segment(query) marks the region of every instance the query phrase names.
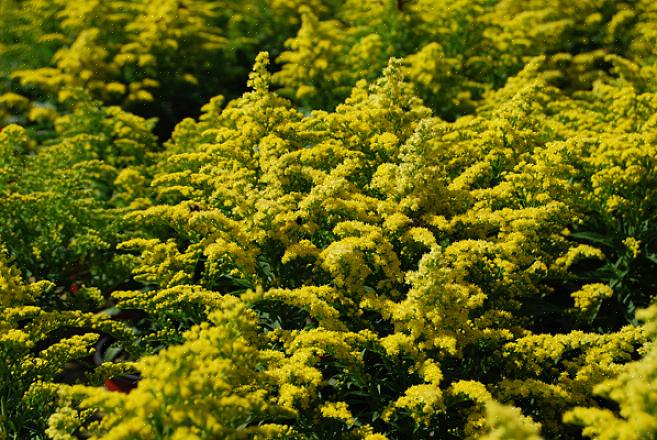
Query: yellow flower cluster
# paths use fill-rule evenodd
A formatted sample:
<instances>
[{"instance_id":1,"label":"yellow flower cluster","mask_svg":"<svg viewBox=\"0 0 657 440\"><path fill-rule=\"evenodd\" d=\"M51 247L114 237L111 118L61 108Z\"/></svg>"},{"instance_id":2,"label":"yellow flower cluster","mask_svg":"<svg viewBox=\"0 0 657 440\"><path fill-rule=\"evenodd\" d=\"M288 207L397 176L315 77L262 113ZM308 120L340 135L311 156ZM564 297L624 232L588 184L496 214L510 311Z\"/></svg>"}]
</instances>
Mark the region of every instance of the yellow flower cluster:
<instances>
[{"instance_id":1,"label":"yellow flower cluster","mask_svg":"<svg viewBox=\"0 0 657 440\"><path fill-rule=\"evenodd\" d=\"M146 105L162 118L161 124L173 126L176 118L186 115L191 105L201 105L198 96L207 97L219 90L236 97L236 86L248 71L248 63L241 62L241 57L251 60L259 47L282 48L284 39L292 34L293 26L299 22L299 1L225 1L219 5L200 0L168 1L157 3L140 0L127 3L118 1L106 2L95 0L82 4L65 0L48 1L30 0L26 3L7 0L2 3L0 47L0 71L17 84L8 89L4 83L0 88L0 123L17 118L22 122L47 127L65 107L61 105L72 87L82 87L98 99L111 104L119 104L133 108ZM191 91L195 96L178 109L173 102L181 93ZM46 101L32 99L35 88L48 97ZM222 79L211 72L223 70ZM316 10L324 9L321 4L316 4Z\"/></svg>"},{"instance_id":2,"label":"yellow flower cluster","mask_svg":"<svg viewBox=\"0 0 657 440\"><path fill-rule=\"evenodd\" d=\"M651 342L646 348L647 352L641 360L632 362L624 365L616 377L606 380L595 387L594 392L598 395L614 401L620 406L620 412L616 413L610 409L595 407L578 407L566 413L563 418L568 422L577 424L584 427L583 435L590 438L609 439L619 438L630 439L650 438L657 433L657 426L654 409L656 404L655 393L657 389L657 351L654 344L656 335L655 324L657 315L655 305L639 313L639 317L645 320Z\"/></svg>"},{"instance_id":3,"label":"yellow flower cluster","mask_svg":"<svg viewBox=\"0 0 657 440\"><path fill-rule=\"evenodd\" d=\"M540 440L540 424L535 423L531 418L524 416L518 408L502 405L494 401L490 401L486 406L487 418L491 426L491 432L481 438L488 440L511 440L515 439L519 440L523 439L530 440Z\"/></svg>"},{"instance_id":4,"label":"yellow flower cluster","mask_svg":"<svg viewBox=\"0 0 657 440\"><path fill-rule=\"evenodd\" d=\"M257 350L255 315L236 298L223 297L210 316L210 321L189 330L185 335L184 344L168 347L156 356L143 357L136 366L143 376L138 388L128 395L77 386L61 389L59 398L71 405L95 409L86 413L87 418L93 417L97 410L102 412L102 419L98 422L85 424L84 431L92 438L124 439L169 436L173 438L201 438L208 435L217 438L287 438L293 430L283 424L260 422L266 419L272 420L289 418L289 411L276 403L276 385L268 366L272 361L268 351ZM74 409L70 406L62 406L50 419L49 436L65 435L66 427L60 420Z\"/></svg>"},{"instance_id":5,"label":"yellow flower cluster","mask_svg":"<svg viewBox=\"0 0 657 440\"><path fill-rule=\"evenodd\" d=\"M0 438L42 433L53 439L347 438L377 440L388 438L646 438L657 433L654 396L657 274L657 87L656 76L657 8L648 0L568 2L564 0L385 0L259 0L212 2L193 0L151 2L0 0L0 24L13 24L0 43L0 114L0 352L8 360L0 369ZM134 389L116 392L113 380L137 371ZM92 368L91 357L100 338L101 360L116 360ZM9 60L19 46L31 43L31 55ZM169 139L161 143L154 134L176 124ZM201 100L208 101L197 118L178 119L192 113ZM247 82L241 60L256 60ZM269 52L255 52L269 46L278 71L271 73ZM159 125L125 109L160 118ZM20 12L19 3L34 11L29 17ZM249 88L239 96L238 78Z\"/></svg>"},{"instance_id":6,"label":"yellow flower cluster","mask_svg":"<svg viewBox=\"0 0 657 440\"><path fill-rule=\"evenodd\" d=\"M564 321L556 334L540 332L553 316L574 316L573 323L601 322L602 305L624 292L620 284L578 281L590 265L599 266L615 255L594 234L583 232L592 205L604 222L607 200L615 194L600 192L601 176L616 165L600 158L600 151L613 158L611 145L601 146L581 133L583 125L593 132L607 127L584 124L589 114L573 115L572 107L592 106L599 90L573 98L546 83L539 58L494 95L478 114L450 123L431 117L403 80L399 63L393 61L375 84L360 83L336 111L302 115L270 90L266 55L259 56L249 83L254 89L222 110L211 104L199 121L183 121L152 172L155 203L128 216L143 232L119 247L137 253L131 257L135 279L155 289L113 293L120 307L142 309L158 323L156 331L208 316L226 300L211 291L232 292L256 311L265 331L261 347L271 363L270 381L279 384L271 401L300 420L342 420L344 432L356 433L363 421L353 408L365 403L341 397L348 386L364 391L394 371L403 371L408 379L397 391L385 390L360 398L378 407L379 425L402 430L406 419L434 433L437 418L450 416L454 399L466 394L469 407L460 410L467 423L452 428L465 435L479 435L487 429L485 408L490 398L513 401L540 422L547 437L563 430L560 414L572 406L591 401L593 388L629 360L644 341L641 331L630 326L609 334L586 333ZM488 418L514 419L535 436L538 426L494 405ZM167 395L167 388L182 393L188 378L167 376L166 382L181 381L177 386L141 380ZM107 416L109 433L128 425L117 402L115 419ZM262 409L261 393L239 396ZM645 182L626 180L626 187L638 192ZM490 436L504 435L505 426L494 424ZM619 231L621 249L627 249L626 231ZM468 377L482 378L464 391ZM445 367L454 362L462 363L461 371ZM262 371L245 365L244 375ZM573 302L560 306L564 292ZM194 419L192 426L214 426ZM370 362L382 363L374 374Z\"/></svg>"},{"instance_id":7,"label":"yellow flower cluster","mask_svg":"<svg viewBox=\"0 0 657 440\"><path fill-rule=\"evenodd\" d=\"M0 255L0 356L4 359L0 371L0 399L2 406L0 417L0 437L7 438L20 432L44 430L47 418L56 406L56 388L52 382L60 377L74 365L94 352L94 345L101 333L111 335L128 343L132 338L131 331L119 323L112 321L106 316L76 311L47 311L47 304L53 300L56 294L53 283L45 281L24 284L20 271L5 257L4 250Z\"/></svg>"}]
</instances>

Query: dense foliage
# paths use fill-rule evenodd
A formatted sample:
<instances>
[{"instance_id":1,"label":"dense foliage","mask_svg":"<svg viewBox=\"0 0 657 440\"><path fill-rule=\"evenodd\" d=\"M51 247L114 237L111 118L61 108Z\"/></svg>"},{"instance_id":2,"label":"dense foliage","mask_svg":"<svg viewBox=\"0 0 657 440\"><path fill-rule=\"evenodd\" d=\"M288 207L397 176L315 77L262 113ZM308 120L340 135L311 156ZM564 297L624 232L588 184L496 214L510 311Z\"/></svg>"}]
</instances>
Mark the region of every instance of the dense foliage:
<instances>
[{"instance_id":1,"label":"dense foliage","mask_svg":"<svg viewBox=\"0 0 657 440\"><path fill-rule=\"evenodd\" d=\"M0 0L0 355L0 439L150 439L331 438L641 439L657 437L657 7L652 0L521 1L513 0L183 0L135 1Z\"/></svg>"}]
</instances>

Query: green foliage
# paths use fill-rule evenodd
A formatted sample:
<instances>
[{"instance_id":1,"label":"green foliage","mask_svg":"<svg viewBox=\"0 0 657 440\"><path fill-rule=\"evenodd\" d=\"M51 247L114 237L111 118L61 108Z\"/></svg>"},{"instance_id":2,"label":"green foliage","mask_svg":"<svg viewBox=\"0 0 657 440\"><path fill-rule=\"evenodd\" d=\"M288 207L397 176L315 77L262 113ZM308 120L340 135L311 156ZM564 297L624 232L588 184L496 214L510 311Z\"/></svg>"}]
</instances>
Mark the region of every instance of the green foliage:
<instances>
[{"instance_id":1,"label":"green foliage","mask_svg":"<svg viewBox=\"0 0 657 440\"><path fill-rule=\"evenodd\" d=\"M140 190L120 185L119 176L131 168L137 170L155 148L155 138L150 132L154 123L126 113L116 107L103 108L83 94L76 98L69 115L58 118L56 122L56 137L36 147L26 131L17 126L7 126L0 135L3 154L0 211L0 241L6 244L11 254L28 276L51 279L59 284L69 282L91 282L108 287L125 281L125 275L110 273L121 270L122 263L112 258L112 250L126 226L122 218L128 196L121 193Z\"/></svg>"}]
</instances>

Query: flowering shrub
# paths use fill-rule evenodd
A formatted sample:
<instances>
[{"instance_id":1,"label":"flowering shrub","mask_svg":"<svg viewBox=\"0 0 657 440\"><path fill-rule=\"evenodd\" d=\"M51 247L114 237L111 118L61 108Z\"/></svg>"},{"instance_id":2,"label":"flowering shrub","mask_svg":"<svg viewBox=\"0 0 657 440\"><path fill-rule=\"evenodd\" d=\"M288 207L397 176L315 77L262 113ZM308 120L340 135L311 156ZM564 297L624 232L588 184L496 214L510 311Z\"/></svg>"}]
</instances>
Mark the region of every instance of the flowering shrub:
<instances>
[{"instance_id":1,"label":"flowering shrub","mask_svg":"<svg viewBox=\"0 0 657 440\"><path fill-rule=\"evenodd\" d=\"M0 257L0 324L0 352L4 360L0 369L0 400L2 411L0 415L0 435L8 437L20 435L33 436L44 432L49 414L53 411L57 390L53 381L68 381L84 373L83 362L93 351L93 345L101 333L111 335L126 342L126 347L132 338L130 330L121 324L110 320L108 316L75 310L59 309L51 305L59 299L54 284L45 280L28 284L22 282L20 272L3 253ZM79 290L78 305L101 300L99 289L89 288Z\"/></svg>"},{"instance_id":2,"label":"flowering shrub","mask_svg":"<svg viewBox=\"0 0 657 440\"><path fill-rule=\"evenodd\" d=\"M593 391L597 394L615 400L620 406L620 415L604 408L576 408L565 414L565 420L584 426L583 435L592 438L626 438L630 439L654 436L657 425L654 421L655 407L654 391L656 386L655 379L655 349L654 345L655 331L654 319L655 313L655 306L641 311L639 315L647 322L646 329L652 342L647 348L644 357L640 360L626 364L619 374L615 377L599 384Z\"/></svg>"},{"instance_id":3,"label":"flowering shrub","mask_svg":"<svg viewBox=\"0 0 657 440\"><path fill-rule=\"evenodd\" d=\"M2 153L0 176L0 240L9 246L9 251L26 275L46 278L59 284L83 284L91 280L98 286L111 286L125 281L120 262L112 258L112 250L125 227L122 217L131 199L138 195L131 182L140 178L137 169L155 149L155 137L150 133L154 123L124 112L118 107L103 108L83 94L71 98L71 113L56 119L55 132L56 136L47 143L37 145L25 129L15 125L6 126L0 134L0 149Z\"/></svg>"},{"instance_id":4,"label":"flowering shrub","mask_svg":"<svg viewBox=\"0 0 657 440\"><path fill-rule=\"evenodd\" d=\"M232 0L215 3L194 0L155 2L142 1L94 1L79 3L62 0L3 0L0 24L3 30L0 40L0 123L17 122L45 130L61 110L62 92L66 86L82 87L94 97L108 104L119 104L144 116L158 116L159 122L158 133L163 135L183 116L196 112L196 107L218 92L234 98L243 90L243 80L257 51L264 47L276 53L280 52L284 40L298 22L297 1Z\"/></svg>"},{"instance_id":5,"label":"flowering shrub","mask_svg":"<svg viewBox=\"0 0 657 440\"><path fill-rule=\"evenodd\" d=\"M657 256L657 92L653 63L655 12L651 2L589 1L575 7L568 2L456 1L334 2L330 1L164 2L32 2L26 15L23 2L4 1L0 20L14 25L1 39L0 120L16 122L0 131L0 331L0 349L9 361L0 372L0 438L100 439L303 438L643 438L655 432L652 374ZM180 119L198 104L201 115ZM27 46L34 56L10 56ZM129 376L130 388L114 382ZM256 60L247 80L244 67Z\"/></svg>"}]
</instances>

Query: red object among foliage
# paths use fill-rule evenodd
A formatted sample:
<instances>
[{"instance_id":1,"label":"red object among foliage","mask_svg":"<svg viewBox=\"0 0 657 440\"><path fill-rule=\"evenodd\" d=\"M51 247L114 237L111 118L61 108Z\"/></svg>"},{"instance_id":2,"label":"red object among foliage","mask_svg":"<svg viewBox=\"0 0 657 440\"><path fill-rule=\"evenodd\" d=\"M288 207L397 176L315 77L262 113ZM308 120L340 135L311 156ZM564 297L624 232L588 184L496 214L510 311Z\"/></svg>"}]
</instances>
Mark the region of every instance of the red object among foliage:
<instances>
[{"instance_id":1,"label":"red object among foliage","mask_svg":"<svg viewBox=\"0 0 657 440\"><path fill-rule=\"evenodd\" d=\"M81 285L77 282L77 278L75 274L73 274L68 277L71 282L72 280L72 283L69 288L70 292L74 295L78 293L80 286Z\"/></svg>"},{"instance_id":2,"label":"red object among foliage","mask_svg":"<svg viewBox=\"0 0 657 440\"><path fill-rule=\"evenodd\" d=\"M128 378L120 377L113 378L104 380L104 386L106 390L114 392L128 393L137 386L137 382Z\"/></svg>"},{"instance_id":3,"label":"red object among foliage","mask_svg":"<svg viewBox=\"0 0 657 440\"><path fill-rule=\"evenodd\" d=\"M106 379L104 382L104 386L108 391L119 392L126 392L120 388L112 379Z\"/></svg>"}]
</instances>

